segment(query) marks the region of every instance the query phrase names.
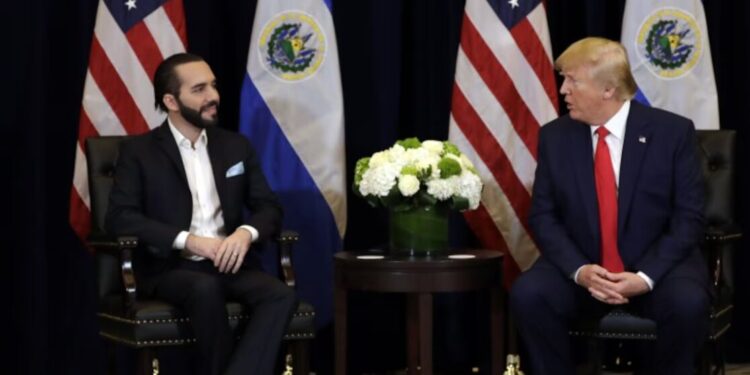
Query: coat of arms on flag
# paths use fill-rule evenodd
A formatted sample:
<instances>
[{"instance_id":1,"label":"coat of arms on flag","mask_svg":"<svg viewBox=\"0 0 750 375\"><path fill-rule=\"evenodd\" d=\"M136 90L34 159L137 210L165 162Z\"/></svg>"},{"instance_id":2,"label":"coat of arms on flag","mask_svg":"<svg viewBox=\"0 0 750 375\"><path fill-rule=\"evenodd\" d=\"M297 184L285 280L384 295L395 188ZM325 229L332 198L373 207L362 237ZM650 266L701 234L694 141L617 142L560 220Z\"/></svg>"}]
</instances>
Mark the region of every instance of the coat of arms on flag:
<instances>
[{"instance_id":1,"label":"coat of arms on flag","mask_svg":"<svg viewBox=\"0 0 750 375\"><path fill-rule=\"evenodd\" d=\"M644 22L640 28L635 41L637 53L648 63L649 69L655 74L663 78L676 78L688 73L695 65L699 59L702 51L702 40L701 31L695 19L689 14L677 8L662 8L653 12Z\"/></svg>"},{"instance_id":2,"label":"coat of arms on flag","mask_svg":"<svg viewBox=\"0 0 750 375\"><path fill-rule=\"evenodd\" d=\"M662 108L690 118L698 129L719 129L718 98L714 76L708 33L703 6L700 0L662 0L658 2L646 1L628 1L625 5L621 40L627 51L632 72L638 86L635 100L647 105Z\"/></svg>"},{"instance_id":3,"label":"coat of arms on flag","mask_svg":"<svg viewBox=\"0 0 750 375\"><path fill-rule=\"evenodd\" d=\"M310 15L296 11L287 11L276 15L263 27L257 45L262 65L270 72L277 77L287 81L294 81L308 78L317 71L323 62L326 51L326 37L318 22Z\"/></svg>"}]
</instances>

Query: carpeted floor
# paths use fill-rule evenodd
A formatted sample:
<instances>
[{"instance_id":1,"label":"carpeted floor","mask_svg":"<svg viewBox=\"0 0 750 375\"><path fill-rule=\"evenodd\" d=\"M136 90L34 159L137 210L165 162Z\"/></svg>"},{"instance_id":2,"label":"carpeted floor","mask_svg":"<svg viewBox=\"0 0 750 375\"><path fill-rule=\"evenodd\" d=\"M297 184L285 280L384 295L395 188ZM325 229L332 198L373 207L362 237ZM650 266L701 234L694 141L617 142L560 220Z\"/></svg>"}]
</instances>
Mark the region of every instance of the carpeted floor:
<instances>
[{"instance_id":1,"label":"carpeted floor","mask_svg":"<svg viewBox=\"0 0 750 375\"><path fill-rule=\"evenodd\" d=\"M726 375L750 375L750 363L746 364L726 364ZM405 375L407 371L397 371L395 372L382 373L372 374L361 374L364 375ZM625 372L605 372L601 375L632 375L631 373ZM452 374L445 374L448 375L459 375L450 373Z\"/></svg>"},{"instance_id":2,"label":"carpeted floor","mask_svg":"<svg viewBox=\"0 0 750 375\"><path fill-rule=\"evenodd\" d=\"M729 364L726 366L727 374L728 375L750 375L750 364Z\"/></svg>"}]
</instances>

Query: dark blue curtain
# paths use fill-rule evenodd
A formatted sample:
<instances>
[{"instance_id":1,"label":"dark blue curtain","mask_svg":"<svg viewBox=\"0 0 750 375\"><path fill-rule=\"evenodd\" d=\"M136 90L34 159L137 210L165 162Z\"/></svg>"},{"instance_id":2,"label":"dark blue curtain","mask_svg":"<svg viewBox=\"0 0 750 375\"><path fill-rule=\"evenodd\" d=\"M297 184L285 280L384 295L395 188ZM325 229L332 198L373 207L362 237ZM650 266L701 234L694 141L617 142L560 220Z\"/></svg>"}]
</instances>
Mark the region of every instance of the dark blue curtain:
<instances>
[{"instance_id":1,"label":"dark blue curtain","mask_svg":"<svg viewBox=\"0 0 750 375\"><path fill-rule=\"evenodd\" d=\"M7 41L3 60L13 65L3 70L11 85L3 97L11 117L3 116L5 166L10 186L4 223L3 272L9 294L3 313L8 363L0 365L14 374L98 374L104 372L104 343L97 336L95 282L92 256L77 240L66 222L81 96L98 0L59 1L41 0L5 4L10 30L2 34ZM391 145L397 139L410 136L441 139L447 136L451 89L463 7L462 0L360 0L334 2L334 20L338 39L345 103L347 167L350 172L356 159ZM221 127L237 128L239 91L247 54L255 1L231 0L185 0L190 50L207 58L221 83L222 101ZM704 2L720 100L722 127L738 130L740 146L750 143L746 114L748 79L750 3L740 0ZM393 296L355 296L352 321L358 335L368 338L354 342L351 353L358 370L382 370L403 367L403 342L402 301ZM478 303L472 296L450 296L437 301L436 356L443 368L464 368L487 360L481 353L485 337L474 333L486 324L475 313L484 307L466 308ZM624 0L548 0L547 7L554 55L582 36L597 35L619 40ZM345 242L346 249L366 249L380 246L385 240L386 214L350 195L348 232ZM747 272L737 272L736 313L728 347L731 360L750 361L750 279ZM331 327L320 332L313 364L320 374L330 373L332 357ZM740 147L738 192L750 191L750 174L742 171L749 155ZM453 219L456 241L471 244L473 240L458 216ZM750 204L741 194L736 204L745 233L750 233L747 216ZM750 266L750 256L739 250L736 260L738 271ZM747 249L748 240L743 240L741 250Z\"/></svg>"}]
</instances>

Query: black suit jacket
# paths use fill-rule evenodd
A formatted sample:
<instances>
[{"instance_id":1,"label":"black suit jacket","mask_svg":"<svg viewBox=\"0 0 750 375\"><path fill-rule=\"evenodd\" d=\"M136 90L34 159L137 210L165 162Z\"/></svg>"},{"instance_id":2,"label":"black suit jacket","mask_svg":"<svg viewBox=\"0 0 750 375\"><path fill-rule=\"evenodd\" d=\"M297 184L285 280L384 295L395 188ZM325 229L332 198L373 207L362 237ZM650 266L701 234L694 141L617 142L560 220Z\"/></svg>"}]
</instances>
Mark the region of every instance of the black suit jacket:
<instances>
[{"instance_id":1,"label":"black suit jacket","mask_svg":"<svg viewBox=\"0 0 750 375\"><path fill-rule=\"evenodd\" d=\"M619 178L618 209L618 247L627 271L643 271L657 283L669 272L674 276L693 278L703 282L707 280L706 267L698 250L698 243L704 232L704 188L694 127L690 120L662 110L646 107L632 100L625 132ZM540 130L537 167L529 220L534 237L541 250L541 261L553 263L565 276L572 275L581 265L600 262L600 236L598 207L594 178L591 127L565 115L545 126Z\"/></svg>"},{"instance_id":2,"label":"black suit jacket","mask_svg":"<svg viewBox=\"0 0 750 375\"><path fill-rule=\"evenodd\" d=\"M179 260L179 252L171 247L179 232L189 230L192 217L192 200L183 163L174 137L166 121L160 127L125 142L121 146L114 177L114 184L110 194L105 226L108 233L119 236L124 235L136 235L148 251L136 251L136 257L138 276L149 279L169 268ZM270 189L260 167L255 151L245 137L216 127L207 127L208 152L223 214L226 233L231 234L239 225L248 224L257 229L261 240L279 231L282 209L275 195ZM228 169L242 162L244 172L227 177ZM247 221L243 220L243 208L248 208L252 214Z\"/></svg>"}]
</instances>

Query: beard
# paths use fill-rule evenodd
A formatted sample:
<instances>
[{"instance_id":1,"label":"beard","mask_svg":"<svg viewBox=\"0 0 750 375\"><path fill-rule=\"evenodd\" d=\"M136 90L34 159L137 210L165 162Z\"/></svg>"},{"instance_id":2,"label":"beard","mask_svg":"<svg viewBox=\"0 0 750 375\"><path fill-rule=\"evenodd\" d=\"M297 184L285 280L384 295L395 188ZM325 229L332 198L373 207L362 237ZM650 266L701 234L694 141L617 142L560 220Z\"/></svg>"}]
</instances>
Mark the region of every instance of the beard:
<instances>
[{"instance_id":1,"label":"beard","mask_svg":"<svg viewBox=\"0 0 750 375\"><path fill-rule=\"evenodd\" d=\"M218 118L219 102L214 100L200 107L198 110L185 106L183 102L177 97L177 102L180 113L185 120L197 127L201 129L205 129L209 126L215 126L218 122ZM216 113L209 119L204 118L202 114L212 106L216 106Z\"/></svg>"}]
</instances>

